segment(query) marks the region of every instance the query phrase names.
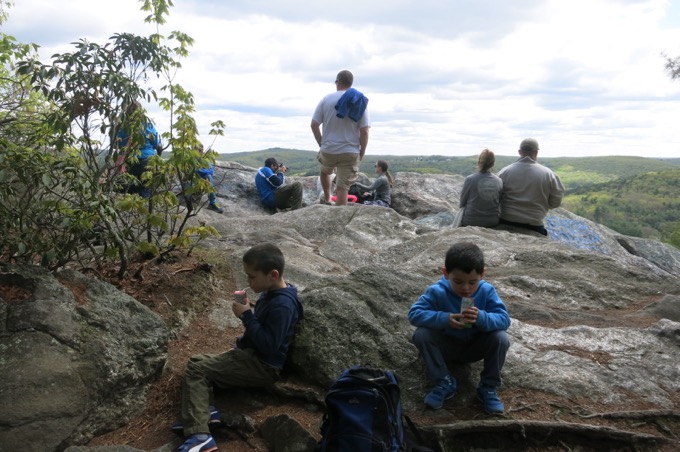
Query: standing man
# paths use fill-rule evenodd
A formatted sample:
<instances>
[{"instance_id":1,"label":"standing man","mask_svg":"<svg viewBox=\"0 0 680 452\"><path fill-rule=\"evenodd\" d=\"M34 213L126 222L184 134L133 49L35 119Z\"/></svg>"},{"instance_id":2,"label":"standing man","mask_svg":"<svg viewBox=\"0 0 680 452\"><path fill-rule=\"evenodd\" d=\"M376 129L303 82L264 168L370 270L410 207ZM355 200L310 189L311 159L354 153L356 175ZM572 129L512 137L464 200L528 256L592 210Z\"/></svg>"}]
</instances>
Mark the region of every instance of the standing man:
<instances>
[{"instance_id":1,"label":"standing man","mask_svg":"<svg viewBox=\"0 0 680 452\"><path fill-rule=\"evenodd\" d=\"M519 150L520 160L502 169L498 174L503 182L503 192L501 202L501 208L500 223L532 230L547 236L548 234L543 223L548 210L559 207L563 198L564 188L559 178L553 171L537 162L537 156L539 148L537 140L532 138L527 138L521 142Z\"/></svg>"},{"instance_id":2,"label":"standing man","mask_svg":"<svg viewBox=\"0 0 680 452\"><path fill-rule=\"evenodd\" d=\"M337 91L324 97L315 109L311 123L312 132L320 148L318 159L321 164L320 175L321 184L323 189L323 197L320 201L324 204L330 204L332 175L336 169L336 205L346 205L349 187L356 181L359 170L359 165L364 156L368 142L370 122L366 108L368 100L362 93L352 87L353 81L353 74L346 69L338 73L335 82ZM323 134L321 129L323 123Z\"/></svg>"},{"instance_id":3,"label":"standing man","mask_svg":"<svg viewBox=\"0 0 680 452\"><path fill-rule=\"evenodd\" d=\"M302 205L303 186L300 181L289 184L285 184L285 173L288 168L275 158L272 157L265 159L264 166L259 169L255 177L255 182L261 201L265 206L279 210L286 211L299 209Z\"/></svg>"}]
</instances>

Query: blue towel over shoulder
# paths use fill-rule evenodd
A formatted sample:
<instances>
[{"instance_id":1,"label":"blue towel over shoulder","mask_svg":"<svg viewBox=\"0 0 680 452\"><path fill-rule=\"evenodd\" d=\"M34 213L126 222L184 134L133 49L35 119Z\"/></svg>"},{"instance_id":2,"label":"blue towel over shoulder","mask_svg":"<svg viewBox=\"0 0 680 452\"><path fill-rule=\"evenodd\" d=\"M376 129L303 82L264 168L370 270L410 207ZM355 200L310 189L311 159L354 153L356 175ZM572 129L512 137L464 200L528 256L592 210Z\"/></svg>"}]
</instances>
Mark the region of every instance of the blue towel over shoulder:
<instances>
[{"instance_id":1,"label":"blue towel over shoulder","mask_svg":"<svg viewBox=\"0 0 680 452\"><path fill-rule=\"evenodd\" d=\"M336 117L343 118L347 116L353 121L358 122L364 113L368 103L368 99L359 91L351 87L350 89L346 90L335 106L337 112Z\"/></svg>"}]
</instances>

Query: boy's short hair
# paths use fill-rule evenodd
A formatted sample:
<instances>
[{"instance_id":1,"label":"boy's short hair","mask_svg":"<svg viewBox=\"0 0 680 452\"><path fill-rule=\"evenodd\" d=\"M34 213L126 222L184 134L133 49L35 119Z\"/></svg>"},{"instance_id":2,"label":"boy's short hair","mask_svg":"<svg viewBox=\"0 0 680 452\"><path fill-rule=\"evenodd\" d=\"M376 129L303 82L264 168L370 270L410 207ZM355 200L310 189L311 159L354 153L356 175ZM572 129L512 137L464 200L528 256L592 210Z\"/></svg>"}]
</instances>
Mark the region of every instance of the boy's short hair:
<instances>
[{"instance_id":1,"label":"boy's short hair","mask_svg":"<svg viewBox=\"0 0 680 452\"><path fill-rule=\"evenodd\" d=\"M250 248L243 256L243 263L252 266L255 271L259 271L268 275L273 270L277 270L279 275L283 275L285 263L285 259L281 250L275 245L271 243L261 243Z\"/></svg>"},{"instance_id":2,"label":"boy's short hair","mask_svg":"<svg viewBox=\"0 0 680 452\"><path fill-rule=\"evenodd\" d=\"M483 253L477 245L471 242L462 242L454 244L450 247L446 254L445 261L445 266L447 273L457 269L466 273L471 273L474 269L479 275L484 271L485 265Z\"/></svg>"}]
</instances>

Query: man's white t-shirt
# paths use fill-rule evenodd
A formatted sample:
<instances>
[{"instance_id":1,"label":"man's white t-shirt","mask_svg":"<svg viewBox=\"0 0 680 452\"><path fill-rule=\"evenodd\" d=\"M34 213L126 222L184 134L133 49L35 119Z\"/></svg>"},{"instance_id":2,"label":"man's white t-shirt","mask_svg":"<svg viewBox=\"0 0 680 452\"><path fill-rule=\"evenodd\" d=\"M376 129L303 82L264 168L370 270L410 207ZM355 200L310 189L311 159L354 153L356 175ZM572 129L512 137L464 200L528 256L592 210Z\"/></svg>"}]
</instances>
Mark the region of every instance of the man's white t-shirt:
<instances>
[{"instance_id":1,"label":"man's white t-shirt","mask_svg":"<svg viewBox=\"0 0 680 452\"><path fill-rule=\"evenodd\" d=\"M312 120L322 125L322 138L320 150L326 153L333 154L360 153L360 144L359 140L360 136L359 129L366 127L370 127L370 122L367 109L358 122L355 122L348 117L340 118L336 116L337 112L335 106L346 91L337 91L324 97L315 109Z\"/></svg>"}]
</instances>

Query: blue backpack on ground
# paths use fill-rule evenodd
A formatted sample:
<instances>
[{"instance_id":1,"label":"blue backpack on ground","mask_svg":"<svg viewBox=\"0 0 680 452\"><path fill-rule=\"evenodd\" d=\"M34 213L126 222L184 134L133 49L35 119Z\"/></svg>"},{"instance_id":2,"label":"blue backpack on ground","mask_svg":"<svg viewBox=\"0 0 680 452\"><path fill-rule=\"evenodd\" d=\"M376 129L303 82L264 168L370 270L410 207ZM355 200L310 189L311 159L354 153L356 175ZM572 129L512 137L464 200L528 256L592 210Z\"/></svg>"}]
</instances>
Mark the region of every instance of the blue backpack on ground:
<instances>
[{"instance_id":1,"label":"blue backpack on ground","mask_svg":"<svg viewBox=\"0 0 680 452\"><path fill-rule=\"evenodd\" d=\"M400 452L406 450L403 416L399 387L395 372L360 366L355 366L344 371L331 386L325 398L327 410L324 416L321 431L322 438L317 447L318 452Z\"/></svg>"}]
</instances>

